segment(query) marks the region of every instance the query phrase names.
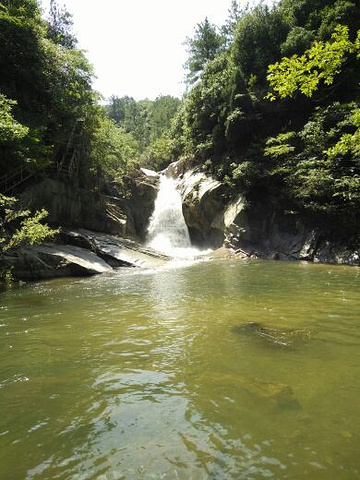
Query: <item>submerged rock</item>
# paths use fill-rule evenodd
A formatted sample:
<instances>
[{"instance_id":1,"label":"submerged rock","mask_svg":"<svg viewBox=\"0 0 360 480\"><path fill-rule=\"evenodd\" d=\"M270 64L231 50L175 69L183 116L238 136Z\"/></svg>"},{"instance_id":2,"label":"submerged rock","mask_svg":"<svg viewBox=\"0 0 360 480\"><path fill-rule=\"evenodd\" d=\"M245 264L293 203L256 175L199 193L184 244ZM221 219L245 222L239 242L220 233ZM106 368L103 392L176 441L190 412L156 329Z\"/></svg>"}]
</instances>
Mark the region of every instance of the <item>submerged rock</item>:
<instances>
[{"instance_id":1,"label":"submerged rock","mask_svg":"<svg viewBox=\"0 0 360 480\"><path fill-rule=\"evenodd\" d=\"M276 347L292 347L296 341L303 341L310 338L310 332L305 330L297 329L279 329L267 327L257 322L247 322L233 328L234 332L241 335L246 335L255 339L261 339L268 345Z\"/></svg>"},{"instance_id":2,"label":"submerged rock","mask_svg":"<svg viewBox=\"0 0 360 480\"><path fill-rule=\"evenodd\" d=\"M302 408L299 402L296 398L293 390L290 386L286 384L263 381L256 378L247 377L240 375L229 374L216 377L216 374L213 378L213 382L218 385L234 386L244 391L255 399L269 401L274 405L286 409L292 409L297 410Z\"/></svg>"}]
</instances>

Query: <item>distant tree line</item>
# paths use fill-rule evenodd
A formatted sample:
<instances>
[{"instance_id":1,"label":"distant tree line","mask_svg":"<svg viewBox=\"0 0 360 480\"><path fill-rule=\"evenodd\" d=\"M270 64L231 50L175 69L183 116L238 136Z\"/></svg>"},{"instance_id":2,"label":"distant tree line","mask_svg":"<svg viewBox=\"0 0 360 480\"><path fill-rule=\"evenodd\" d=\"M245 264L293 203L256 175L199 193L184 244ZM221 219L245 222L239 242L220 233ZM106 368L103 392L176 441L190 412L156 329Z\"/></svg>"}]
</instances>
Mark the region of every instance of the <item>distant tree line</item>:
<instances>
[{"instance_id":1,"label":"distant tree line","mask_svg":"<svg viewBox=\"0 0 360 480\"><path fill-rule=\"evenodd\" d=\"M107 115L120 127L127 133L132 135L137 146L137 162L145 166L160 170L174 160L172 153L172 143L170 137L170 129L172 120L175 116L180 105L181 101L177 98L168 95L157 97L154 101L146 99L137 101L131 97L125 96L120 98L115 96L111 96L106 107Z\"/></svg>"}]
</instances>

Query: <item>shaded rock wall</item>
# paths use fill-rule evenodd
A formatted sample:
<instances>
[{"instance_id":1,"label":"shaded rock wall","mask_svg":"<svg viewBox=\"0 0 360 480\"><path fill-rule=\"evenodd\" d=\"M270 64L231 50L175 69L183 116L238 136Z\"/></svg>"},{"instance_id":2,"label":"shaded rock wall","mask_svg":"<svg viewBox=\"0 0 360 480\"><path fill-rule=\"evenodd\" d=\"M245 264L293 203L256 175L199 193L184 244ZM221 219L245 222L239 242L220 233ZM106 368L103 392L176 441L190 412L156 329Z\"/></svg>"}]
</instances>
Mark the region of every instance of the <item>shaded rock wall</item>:
<instances>
[{"instance_id":1,"label":"shaded rock wall","mask_svg":"<svg viewBox=\"0 0 360 480\"><path fill-rule=\"evenodd\" d=\"M132 220L136 235L141 241L145 241L149 224L150 218L154 210L155 202L157 196L159 180L159 175L154 172L140 169L128 182L131 194L127 202L129 214Z\"/></svg>"},{"instance_id":2,"label":"shaded rock wall","mask_svg":"<svg viewBox=\"0 0 360 480\"><path fill-rule=\"evenodd\" d=\"M214 178L203 172L198 167L185 169L181 163L171 164L168 170L178 180L179 190L182 196L183 204L183 212L193 243L200 246L208 246L216 248L223 244L241 255L286 260L303 260L328 263L336 263L354 265L360 265L360 249L359 240L343 238L340 234L336 237L328 232L321 226L309 225L297 215L273 210L267 205L249 205L244 194L240 192L230 201L225 200L226 187Z\"/></svg>"},{"instance_id":3,"label":"shaded rock wall","mask_svg":"<svg viewBox=\"0 0 360 480\"><path fill-rule=\"evenodd\" d=\"M96 231L117 235L135 237L137 236L136 226L132 214L131 210L127 201L114 196L104 195L99 193L77 189L70 184L66 184L61 181L52 179L47 179L31 187L23 193L22 198L23 204L32 208L40 208L44 207L49 212L48 221L53 224L77 228L81 227Z\"/></svg>"},{"instance_id":4,"label":"shaded rock wall","mask_svg":"<svg viewBox=\"0 0 360 480\"><path fill-rule=\"evenodd\" d=\"M196 168L183 172L177 168L172 164L169 171L174 177L178 179L178 188L182 198L183 206L183 214L188 227L191 240L194 245L202 247L211 247L216 248L222 246L224 239L224 225L223 221L224 209L224 202L223 197L224 189L224 185L220 182Z\"/></svg>"}]
</instances>

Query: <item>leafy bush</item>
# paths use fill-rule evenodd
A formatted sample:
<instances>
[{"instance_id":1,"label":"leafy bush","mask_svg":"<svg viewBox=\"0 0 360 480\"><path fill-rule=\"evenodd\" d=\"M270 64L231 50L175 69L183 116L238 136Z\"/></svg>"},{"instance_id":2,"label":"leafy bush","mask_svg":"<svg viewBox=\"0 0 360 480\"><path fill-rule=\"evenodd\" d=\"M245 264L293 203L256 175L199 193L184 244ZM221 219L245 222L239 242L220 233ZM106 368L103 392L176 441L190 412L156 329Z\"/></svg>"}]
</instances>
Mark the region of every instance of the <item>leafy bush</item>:
<instances>
[{"instance_id":1,"label":"leafy bush","mask_svg":"<svg viewBox=\"0 0 360 480\"><path fill-rule=\"evenodd\" d=\"M48 212L43 209L32 214L30 210L25 210L18 208L18 200L14 197L7 197L0 193L0 253L8 250L14 248L28 244L32 245L40 243L46 239L54 237L59 231L58 229L52 229L46 224L40 223L47 217Z\"/></svg>"}]
</instances>

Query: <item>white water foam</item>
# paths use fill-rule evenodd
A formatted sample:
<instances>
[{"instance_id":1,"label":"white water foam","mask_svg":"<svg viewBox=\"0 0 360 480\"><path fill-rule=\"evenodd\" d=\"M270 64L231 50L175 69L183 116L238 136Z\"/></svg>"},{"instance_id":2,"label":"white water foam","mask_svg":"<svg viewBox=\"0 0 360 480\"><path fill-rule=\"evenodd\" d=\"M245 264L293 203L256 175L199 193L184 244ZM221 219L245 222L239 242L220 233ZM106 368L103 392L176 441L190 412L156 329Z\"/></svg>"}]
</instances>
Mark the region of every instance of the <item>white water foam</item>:
<instances>
[{"instance_id":1,"label":"white water foam","mask_svg":"<svg viewBox=\"0 0 360 480\"><path fill-rule=\"evenodd\" d=\"M162 175L160 178L159 189L155 204L154 211L149 223L147 244L156 250L172 257L184 259L191 258L207 253L192 247L188 230L182 211L182 202L180 193L176 190L176 181L169 177Z\"/></svg>"}]
</instances>

